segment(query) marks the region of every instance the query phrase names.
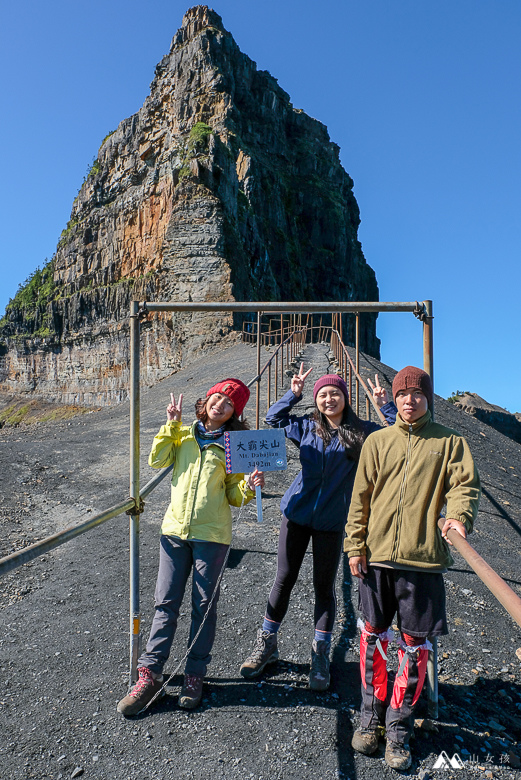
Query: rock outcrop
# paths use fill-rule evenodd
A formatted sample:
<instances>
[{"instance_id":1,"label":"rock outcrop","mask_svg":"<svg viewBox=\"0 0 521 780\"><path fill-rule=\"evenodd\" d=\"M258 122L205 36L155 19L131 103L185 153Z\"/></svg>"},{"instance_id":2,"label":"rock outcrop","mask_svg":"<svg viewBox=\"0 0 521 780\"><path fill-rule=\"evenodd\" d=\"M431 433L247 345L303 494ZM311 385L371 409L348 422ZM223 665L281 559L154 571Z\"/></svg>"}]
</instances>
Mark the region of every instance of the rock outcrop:
<instances>
[{"instance_id":1,"label":"rock outcrop","mask_svg":"<svg viewBox=\"0 0 521 780\"><path fill-rule=\"evenodd\" d=\"M151 91L142 108L106 138L72 208L71 217L52 260L9 305L0 326L0 390L26 392L65 403L94 405L117 402L127 396L129 304L131 300L223 301L236 300L379 300L375 274L365 261L357 235L360 214L352 190L353 182L340 164L338 147L330 141L325 125L293 107L288 96L267 71L259 71L224 28L220 17L204 5L189 9L167 55L157 65ZM143 381L149 385L180 367L192 354L207 350L232 332L234 322L230 316L168 315L150 317L143 325ZM379 353L375 315L361 316L361 348L376 357ZM351 341L352 322L346 318L344 332Z\"/></svg>"},{"instance_id":2,"label":"rock outcrop","mask_svg":"<svg viewBox=\"0 0 521 780\"><path fill-rule=\"evenodd\" d=\"M510 414L506 409L489 403L477 394L469 392L459 393L449 399L454 405L462 410L494 428L515 441L521 444L521 414Z\"/></svg>"}]
</instances>

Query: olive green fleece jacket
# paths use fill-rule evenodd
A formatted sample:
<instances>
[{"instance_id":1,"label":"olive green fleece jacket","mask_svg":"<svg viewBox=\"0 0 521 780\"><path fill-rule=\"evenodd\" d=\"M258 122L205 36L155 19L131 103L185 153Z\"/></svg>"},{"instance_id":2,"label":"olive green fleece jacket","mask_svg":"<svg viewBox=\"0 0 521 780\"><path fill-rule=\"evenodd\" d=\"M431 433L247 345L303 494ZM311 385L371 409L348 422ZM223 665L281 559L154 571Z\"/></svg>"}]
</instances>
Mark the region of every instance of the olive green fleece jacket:
<instances>
[{"instance_id":1,"label":"olive green fleece jacket","mask_svg":"<svg viewBox=\"0 0 521 780\"><path fill-rule=\"evenodd\" d=\"M398 416L394 425L373 433L364 443L356 475L346 527L344 550L350 557L366 555L369 563L383 562L410 565L431 570L442 570L453 563L447 543L442 539L437 523L446 503L445 517L462 521L470 534L477 513L480 494L479 476L467 443L457 432L432 421L430 411L411 425Z\"/></svg>"},{"instance_id":2,"label":"olive green fleece jacket","mask_svg":"<svg viewBox=\"0 0 521 780\"><path fill-rule=\"evenodd\" d=\"M240 506L244 498L246 504L256 495L248 486L242 474L226 474L224 447L211 442L201 449L194 435L197 420L190 426L183 426L181 422L171 421L161 427L154 439L148 462L152 468L163 468L174 464L171 482L171 501L165 515L161 529L162 534L176 536L184 540L191 539L230 544L232 536L232 518L230 505Z\"/></svg>"}]
</instances>

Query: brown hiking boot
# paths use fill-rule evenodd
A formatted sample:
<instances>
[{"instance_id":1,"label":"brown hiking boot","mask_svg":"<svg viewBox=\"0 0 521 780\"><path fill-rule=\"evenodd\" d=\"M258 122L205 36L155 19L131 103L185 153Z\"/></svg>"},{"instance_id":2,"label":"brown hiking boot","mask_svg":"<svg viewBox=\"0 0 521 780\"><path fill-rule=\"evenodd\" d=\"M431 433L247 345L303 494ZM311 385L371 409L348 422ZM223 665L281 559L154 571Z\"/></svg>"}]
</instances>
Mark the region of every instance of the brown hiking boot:
<instances>
[{"instance_id":1,"label":"brown hiking boot","mask_svg":"<svg viewBox=\"0 0 521 780\"><path fill-rule=\"evenodd\" d=\"M163 676L155 674L146 667L140 667L138 671L139 678L129 694L120 701L117 706L117 711L127 717L138 714L152 699L161 689L163 685Z\"/></svg>"},{"instance_id":2,"label":"brown hiking boot","mask_svg":"<svg viewBox=\"0 0 521 780\"><path fill-rule=\"evenodd\" d=\"M192 709L198 706L202 698L203 676L185 674L182 689L178 701L179 706L186 709Z\"/></svg>"},{"instance_id":3,"label":"brown hiking boot","mask_svg":"<svg viewBox=\"0 0 521 780\"><path fill-rule=\"evenodd\" d=\"M277 647L277 634L259 629L257 633L257 637L251 653L242 665L240 669L240 674L247 679L256 677L261 674L267 664L273 663L278 659L279 655Z\"/></svg>"},{"instance_id":4,"label":"brown hiking boot","mask_svg":"<svg viewBox=\"0 0 521 780\"><path fill-rule=\"evenodd\" d=\"M356 751L366 755L371 755L377 752L380 736L383 736L384 730L381 728L372 729L366 728L358 728L353 735L351 745Z\"/></svg>"},{"instance_id":5,"label":"brown hiking boot","mask_svg":"<svg viewBox=\"0 0 521 780\"><path fill-rule=\"evenodd\" d=\"M410 768L412 761L411 753L407 745L394 742L388 738L385 753L385 760L388 766L398 771L404 771Z\"/></svg>"}]
</instances>

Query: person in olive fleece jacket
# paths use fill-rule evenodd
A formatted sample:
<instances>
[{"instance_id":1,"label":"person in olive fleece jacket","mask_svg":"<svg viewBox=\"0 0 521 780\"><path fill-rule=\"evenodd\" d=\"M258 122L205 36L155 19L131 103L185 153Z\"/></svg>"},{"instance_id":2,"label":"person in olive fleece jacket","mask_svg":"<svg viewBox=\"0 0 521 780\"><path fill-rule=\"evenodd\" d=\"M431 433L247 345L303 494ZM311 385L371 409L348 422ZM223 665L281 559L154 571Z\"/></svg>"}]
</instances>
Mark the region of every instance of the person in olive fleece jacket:
<instances>
[{"instance_id":1,"label":"person in olive fleece jacket","mask_svg":"<svg viewBox=\"0 0 521 780\"><path fill-rule=\"evenodd\" d=\"M433 389L429 374L410 365L398 373L393 381L393 395L398 411L395 425L370 435L362 449L346 526L344 550L348 555L352 575L359 578L359 607L363 617L360 645L360 663L362 683L361 723L353 737L352 746L358 751L369 755L375 752L385 727L387 743L385 757L389 767L406 770L412 761L408 744L413 725L413 712L423 687L430 644L426 637L446 634L445 594L442 574L452 562L446 535L452 527L464 537L472 531L480 496L479 477L467 443L457 432L432 421ZM389 702L387 692L387 647L393 633L389 630L395 614L401 635L398 652L399 665ZM437 525L441 515L446 517L442 532Z\"/></svg>"}]
</instances>

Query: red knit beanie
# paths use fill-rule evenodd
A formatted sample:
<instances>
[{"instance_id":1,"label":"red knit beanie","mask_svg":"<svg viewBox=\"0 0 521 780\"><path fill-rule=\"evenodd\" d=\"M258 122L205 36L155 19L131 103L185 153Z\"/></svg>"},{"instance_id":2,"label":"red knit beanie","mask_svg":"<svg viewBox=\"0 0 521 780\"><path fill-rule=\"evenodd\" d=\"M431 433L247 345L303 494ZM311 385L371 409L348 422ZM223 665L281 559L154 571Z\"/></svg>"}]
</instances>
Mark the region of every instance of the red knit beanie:
<instances>
[{"instance_id":1,"label":"red knit beanie","mask_svg":"<svg viewBox=\"0 0 521 780\"><path fill-rule=\"evenodd\" d=\"M321 377L315 382L313 390L314 401L320 389L325 386L334 386L340 389L345 396L347 401L349 401L349 393L346 382L338 374L329 374Z\"/></svg>"},{"instance_id":2,"label":"red knit beanie","mask_svg":"<svg viewBox=\"0 0 521 780\"><path fill-rule=\"evenodd\" d=\"M430 376L423 370L413 366L407 366L397 373L393 381L392 388L393 399L395 399L398 392L413 389L419 389L426 397L430 407L433 402L433 386Z\"/></svg>"},{"instance_id":3,"label":"red knit beanie","mask_svg":"<svg viewBox=\"0 0 521 780\"><path fill-rule=\"evenodd\" d=\"M207 398L215 393L221 393L227 396L233 403L235 414L240 417L250 397L250 390L243 382L237 379L228 378L210 388L207 393Z\"/></svg>"}]
</instances>

